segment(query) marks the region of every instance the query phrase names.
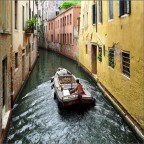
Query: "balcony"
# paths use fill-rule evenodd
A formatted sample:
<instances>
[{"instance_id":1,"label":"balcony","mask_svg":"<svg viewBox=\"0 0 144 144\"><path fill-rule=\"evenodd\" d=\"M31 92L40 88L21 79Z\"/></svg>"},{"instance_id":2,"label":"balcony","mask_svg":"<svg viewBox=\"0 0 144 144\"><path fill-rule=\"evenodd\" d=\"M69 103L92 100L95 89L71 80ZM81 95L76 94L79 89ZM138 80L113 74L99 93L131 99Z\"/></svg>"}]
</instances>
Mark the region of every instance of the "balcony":
<instances>
[{"instance_id":1,"label":"balcony","mask_svg":"<svg viewBox=\"0 0 144 144\"><path fill-rule=\"evenodd\" d=\"M30 34L34 33L34 26L29 26L25 28L25 32L26 34Z\"/></svg>"}]
</instances>

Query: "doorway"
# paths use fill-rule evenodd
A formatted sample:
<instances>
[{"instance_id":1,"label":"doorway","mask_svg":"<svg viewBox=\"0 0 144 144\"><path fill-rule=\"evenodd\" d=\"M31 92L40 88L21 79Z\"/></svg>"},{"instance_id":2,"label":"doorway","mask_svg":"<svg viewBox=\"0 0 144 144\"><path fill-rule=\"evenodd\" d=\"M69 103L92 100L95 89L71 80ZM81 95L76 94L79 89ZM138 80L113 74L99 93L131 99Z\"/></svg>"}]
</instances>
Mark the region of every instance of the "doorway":
<instances>
[{"instance_id":1,"label":"doorway","mask_svg":"<svg viewBox=\"0 0 144 144\"><path fill-rule=\"evenodd\" d=\"M5 102L7 95L7 58L5 58L2 62L2 76L3 86L2 84L3 90L3 94L2 92L3 96L3 99L2 104L4 105L2 105L4 108L6 101Z\"/></svg>"},{"instance_id":2,"label":"doorway","mask_svg":"<svg viewBox=\"0 0 144 144\"><path fill-rule=\"evenodd\" d=\"M93 74L97 74L97 46L96 45L92 45L91 50L91 58L92 72Z\"/></svg>"}]
</instances>

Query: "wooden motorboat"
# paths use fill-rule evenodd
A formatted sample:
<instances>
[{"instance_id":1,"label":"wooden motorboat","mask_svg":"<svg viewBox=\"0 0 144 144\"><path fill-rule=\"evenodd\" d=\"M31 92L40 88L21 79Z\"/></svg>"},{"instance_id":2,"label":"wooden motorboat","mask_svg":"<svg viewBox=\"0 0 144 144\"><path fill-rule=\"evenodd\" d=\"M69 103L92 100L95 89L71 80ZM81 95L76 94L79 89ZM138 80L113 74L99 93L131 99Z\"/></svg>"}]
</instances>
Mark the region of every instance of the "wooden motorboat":
<instances>
[{"instance_id":1,"label":"wooden motorboat","mask_svg":"<svg viewBox=\"0 0 144 144\"><path fill-rule=\"evenodd\" d=\"M78 104L83 104L90 105L94 106L95 104L95 98L92 96L88 94L87 93L85 89L86 88L83 88L84 92L85 93L79 94L75 93L71 93L70 90L74 88L77 84L76 81L76 77L67 70L63 68L59 68L57 72L55 74L52 80L51 81L53 82L54 94L54 99L56 99L58 100L58 104L59 108L61 108Z\"/></svg>"}]
</instances>

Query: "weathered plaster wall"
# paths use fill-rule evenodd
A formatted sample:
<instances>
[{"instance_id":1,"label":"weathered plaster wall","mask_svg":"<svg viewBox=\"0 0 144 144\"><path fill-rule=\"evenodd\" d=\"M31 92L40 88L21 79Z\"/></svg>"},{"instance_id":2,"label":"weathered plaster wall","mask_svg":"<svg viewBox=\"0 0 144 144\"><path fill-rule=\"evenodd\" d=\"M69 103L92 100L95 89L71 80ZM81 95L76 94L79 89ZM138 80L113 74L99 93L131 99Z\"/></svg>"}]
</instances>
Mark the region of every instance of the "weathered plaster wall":
<instances>
[{"instance_id":1,"label":"weathered plaster wall","mask_svg":"<svg viewBox=\"0 0 144 144\"><path fill-rule=\"evenodd\" d=\"M96 30L96 26L92 24L92 16L91 9L93 2L91 1L87 2L83 1L81 7L81 22L79 44L79 59L80 63L86 67L91 73L92 71L91 63L92 65L91 56L91 44L102 46L102 62L97 61L97 78L105 87L118 101L126 110L138 123L144 130L144 48L143 50L144 42L144 37L143 33L144 29L144 20L141 18L144 17L144 1L131 1L131 14L120 17L118 15L118 1L114 1L114 20L108 20L108 1L102 1L103 9L103 22L97 24L97 33ZM128 78L122 74L121 51L130 51L130 78ZM120 53L115 54L115 68L113 69L108 66L108 49L113 46L113 43L118 43L115 48L115 50L120 50ZM88 10L88 27L83 26L83 15L85 15L84 11ZM86 55L85 47L86 43L88 46L88 52ZM104 45L105 47L105 56L104 53ZM97 48L97 54L98 52L98 46Z\"/></svg>"}]
</instances>

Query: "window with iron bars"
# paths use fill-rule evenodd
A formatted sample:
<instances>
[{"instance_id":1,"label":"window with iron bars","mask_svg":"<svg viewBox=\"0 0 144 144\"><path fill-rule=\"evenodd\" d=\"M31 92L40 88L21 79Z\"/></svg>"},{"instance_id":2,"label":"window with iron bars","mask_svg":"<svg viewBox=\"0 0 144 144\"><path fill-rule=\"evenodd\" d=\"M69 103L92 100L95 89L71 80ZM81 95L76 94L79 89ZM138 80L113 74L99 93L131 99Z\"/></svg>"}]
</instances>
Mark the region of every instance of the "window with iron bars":
<instances>
[{"instance_id":1,"label":"window with iron bars","mask_svg":"<svg viewBox=\"0 0 144 144\"><path fill-rule=\"evenodd\" d=\"M130 77L130 54L127 52L122 52L122 73L128 77Z\"/></svg>"}]
</instances>

